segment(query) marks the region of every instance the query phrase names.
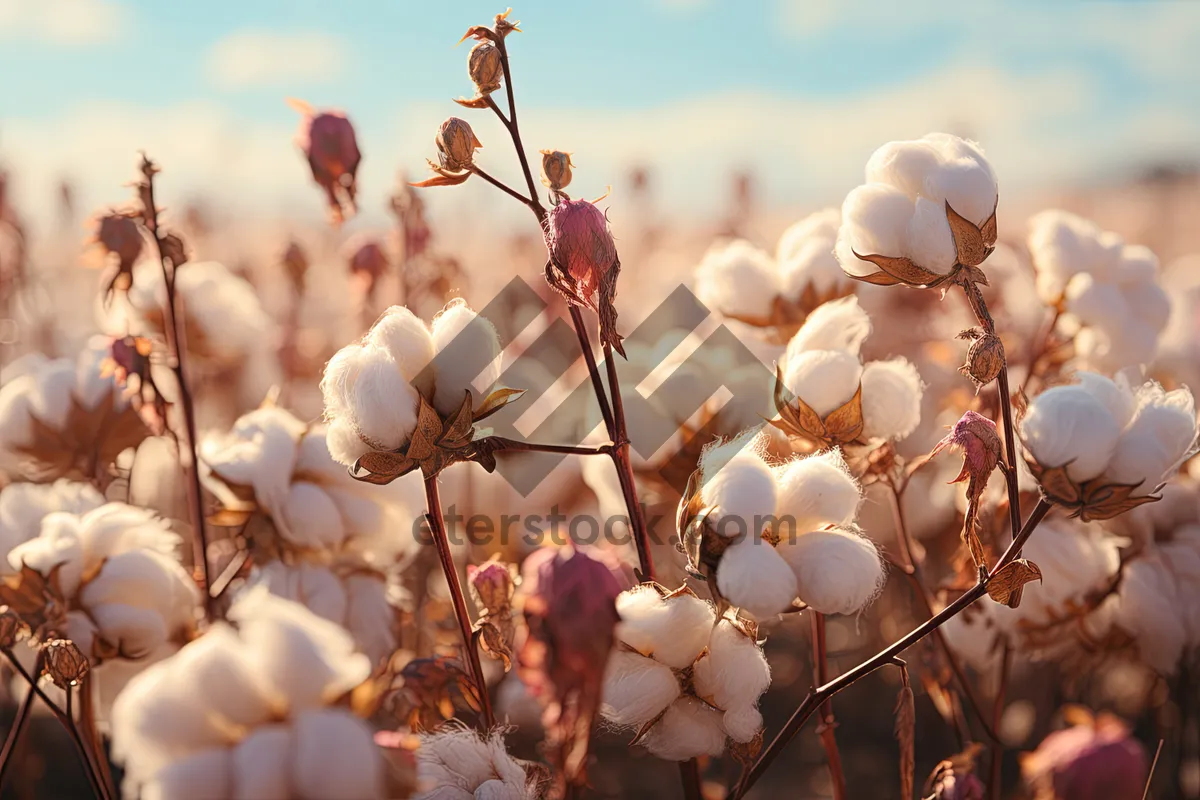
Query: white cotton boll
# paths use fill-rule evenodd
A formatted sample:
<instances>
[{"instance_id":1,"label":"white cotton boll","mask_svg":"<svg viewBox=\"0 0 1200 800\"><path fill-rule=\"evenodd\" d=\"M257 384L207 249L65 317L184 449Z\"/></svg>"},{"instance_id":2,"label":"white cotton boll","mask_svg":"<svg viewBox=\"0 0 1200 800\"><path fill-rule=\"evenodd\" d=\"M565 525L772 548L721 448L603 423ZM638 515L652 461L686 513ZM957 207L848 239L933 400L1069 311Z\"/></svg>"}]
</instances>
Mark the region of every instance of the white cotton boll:
<instances>
[{"instance_id":1,"label":"white cotton boll","mask_svg":"<svg viewBox=\"0 0 1200 800\"><path fill-rule=\"evenodd\" d=\"M349 422L343 419L335 419L327 426L325 434L326 443L330 456L340 464L351 467L362 456L371 451L371 447L362 439Z\"/></svg>"},{"instance_id":2,"label":"white cotton boll","mask_svg":"<svg viewBox=\"0 0 1200 800\"><path fill-rule=\"evenodd\" d=\"M1186 642L1186 632L1174 578L1158 558L1144 558L1134 560L1125 566L1121 583L1118 592L1114 622L1136 638L1140 657L1148 665L1161 674L1168 675L1175 673Z\"/></svg>"},{"instance_id":3,"label":"white cotton boll","mask_svg":"<svg viewBox=\"0 0 1200 800\"><path fill-rule=\"evenodd\" d=\"M380 663L394 652L397 645L395 611L388 599L388 587L383 578L368 574L351 574L344 579L347 604L344 624L354 637L361 651L376 665Z\"/></svg>"},{"instance_id":4,"label":"white cotton boll","mask_svg":"<svg viewBox=\"0 0 1200 800\"><path fill-rule=\"evenodd\" d=\"M347 601L345 591L336 574L330 568L306 563L289 564L279 561L271 561L255 569L250 586L264 585L272 594L301 604L322 618L341 625L346 617Z\"/></svg>"},{"instance_id":5,"label":"white cotton boll","mask_svg":"<svg viewBox=\"0 0 1200 800\"><path fill-rule=\"evenodd\" d=\"M1084 273L1073 276L1066 288L1066 309L1085 324L1111 329L1118 329L1121 324L1131 313L1121 288L1115 284L1101 282L1090 274Z\"/></svg>"},{"instance_id":6,"label":"white cotton boll","mask_svg":"<svg viewBox=\"0 0 1200 800\"><path fill-rule=\"evenodd\" d=\"M1115 450L1120 429L1105 405L1083 388L1071 385L1054 387L1035 397L1020 425L1021 436L1038 464L1046 468L1067 467L1067 473L1072 480L1082 483L1103 473Z\"/></svg>"},{"instance_id":7,"label":"white cotton boll","mask_svg":"<svg viewBox=\"0 0 1200 800\"><path fill-rule=\"evenodd\" d=\"M290 785L290 772L293 755L293 738L291 730L286 725L269 725L255 729L232 750L232 778L233 790L230 796L233 800L289 800L292 796Z\"/></svg>"},{"instance_id":8,"label":"white cotton boll","mask_svg":"<svg viewBox=\"0 0 1200 800\"><path fill-rule=\"evenodd\" d=\"M834 206L814 213L792 224L782 233L777 243L775 257L778 263L783 264L798 255L813 240L828 242L828 251L830 255L841 221L841 211Z\"/></svg>"},{"instance_id":9,"label":"white cotton boll","mask_svg":"<svg viewBox=\"0 0 1200 800\"><path fill-rule=\"evenodd\" d=\"M600 714L613 725L640 727L653 719L680 695L680 684L669 666L636 653L618 651L611 653L605 674Z\"/></svg>"},{"instance_id":10,"label":"white cotton boll","mask_svg":"<svg viewBox=\"0 0 1200 800\"><path fill-rule=\"evenodd\" d=\"M65 424L74 394L76 379L75 365L67 359L55 359L36 375L37 385L30 397L30 410L36 418L53 428L60 428Z\"/></svg>"},{"instance_id":11,"label":"white cotton boll","mask_svg":"<svg viewBox=\"0 0 1200 800\"><path fill-rule=\"evenodd\" d=\"M378 320L367 335L366 344L384 348L399 366L405 379L417 386L418 376L432 364L436 351L431 330L424 322L405 306L390 306ZM426 377L420 380L418 388L424 394L431 392L433 381L433 370L429 369Z\"/></svg>"},{"instance_id":12,"label":"white cotton boll","mask_svg":"<svg viewBox=\"0 0 1200 800\"><path fill-rule=\"evenodd\" d=\"M647 657L651 657L675 669L682 669L691 665L706 645L714 619L713 609L707 602L690 593L683 593L665 600L653 587L637 586L620 594L616 602L617 611L621 619L616 630L617 639Z\"/></svg>"},{"instance_id":13,"label":"white cotton boll","mask_svg":"<svg viewBox=\"0 0 1200 800\"><path fill-rule=\"evenodd\" d=\"M842 268L852 275L861 276L880 271L876 265L859 259L853 254L898 257L908 253L908 224L914 212L914 200L898 188L880 183L869 183L855 188L847 195L842 208L842 222L835 251Z\"/></svg>"},{"instance_id":14,"label":"white cotton boll","mask_svg":"<svg viewBox=\"0 0 1200 800\"><path fill-rule=\"evenodd\" d=\"M139 792L127 793L128 796L137 796L145 800L208 800L231 796L232 776L232 760L230 751L225 748L214 748L186 756L170 764L155 774L154 778L143 785Z\"/></svg>"},{"instance_id":15,"label":"white cotton boll","mask_svg":"<svg viewBox=\"0 0 1200 800\"><path fill-rule=\"evenodd\" d=\"M719 755L725 750L726 734L722 726L723 713L693 698L685 697L672 704L661 719L647 733L640 743L653 755L667 761L684 761L694 757Z\"/></svg>"},{"instance_id":16,"label":"white cotton boll","mask_svg":"<svg viewBox=\"0 0 1200 800\"><path fill-rule=\"evenodd\" d=\"M881 588L885 577L880 555L871 541L848 530L835 529L802 533L792 541L781 542L777 552L794 573L798 596L813 609L824 614L853 614L860 611L873 600Z\"/></svg>"},{"instance_id":17,"label":"white cotton boll","mask_svg":"<svg viewBox=\"0 0 1200 800\"><path fill-rule=\"evenodd\" d=\"M327 492L318 485L301 481L291 485L276 521L282 535L290 544L319 551L334 548L341 544L346 535L341 516L337 507Z\"/></svg>"},{"instance_id":18,"label":"white cotton boll","mask_svg":"<svg viewBox=\"0 0 1200 800\"><path fill-rule=\"evenodd\" d=\"M991 216L997 205L997 188L994 174L986 161L976 152L975 156L946 161L927 177L925 184L925 195L934 200L944 209L944 202L948 202L954 211L976 225L981 225Z\"/></svg>"},{"instance_id":19,"label":"white cotton boll","mask_svg":"<svg viewBox=\"0 0 1200 800\"><path fill-rule=\"evenodd\" d=\"M821 295L827 295L836 291L851 291L852 288L834 253L836 242L836 230L834 236L827 240L814 239L805 244L794 256L779 265L782 294L794 301L799 301L806 289L810 286Z\"/></svg>"},{"instance_id":20,"label":"white cotton boll","mask_svg":"<svg viewBox=\"0 0 1200 800\"><path fill-rule=\"evenodd\" d=\"M513 785L494 779L485 782L477 788L474 794L475 800L524 800L527 796L524 785Z\"/></svg>"},{"instance_id":21,"label":"white cotton boll","mask_svg":"<svg viewBox=\"0 0 1200 800\"><path fill-rule=\"evenodd\" d=\"M900 356L886 361L877 361L866 364L862 373L862 406L864 426L863 434L866 438L903 439L913 432L920 423L923 383L915 365Z\"/></svg>"},{"instance_id":22,"label":"white cotton boll","mask_svg":"<svg viewBox=\"0 0 1200 800\"><path fill-rule=\"evenodd\" d=\"M739 742L749 741L762 728L762 720L757 710L758 700L770 685L770 667L762 651L754 639L737 629L729 620L723 620L712 630L708 654L697 663L694 672L694 681L697 693L705 700L725 711L724 726L730 737Z\"/></svg>"},{"instance_id":23,"label":"white cotton boll","mask_svg":"<svg viewBox=\"0 0 1200 800\"><path fill-rule=\"evenodd\" d=\"M353 640L343 628L313 614L299 604L273 596L264 590L243 592L230 609L228 617L238 623L243 640L253 645L246 659L255 666L263 679L277 690L282 700L295 710L320 706L361 683L370 672L370 660L356 652Z\"/></svg>"},{"instance_id":24,"label":"white cotton boll","mask_svg":"<svg viewBox=\"0 0 1200 800\"><path fill-rule=\"evenodd\" d=\"M745 539L729 547L722 555L717 568L717 583L719 592L731 603L757 619L765 619L785 611L795 598L798 590L796 576L777 550L764 541Z\"/></svg>"},{"instance_id":25,"label":"white cotton boll","mask_svg":"<svg viewBox=\"0 0 1200 800\"><path fill-rule=\"evenodd\" d=\"M168 528L165 521L149 510L117 502L111 502L86 513L80 517L80 539L84 549L85 561L91 566L116 553L135 549L148 549L175 559L179 552L180 537Z\"/></svg>"},{"instance_id":26,"label":"white cotton boll","mask_svg":"<svg viewBox=\"0 0 1200 800\"><path fill-rule=\"evenodd\" d=\"M937 170L942 159L939 147L932 142L921 140L909 141L895 141L884 144L875 151L867 162L865 174L867 183L888 184L913 199L925 191L926 176Z\"/></svg>"},{"instance_id":27,"label":"white cotton boll","mask_svg":"<svg viewBox=\"0 0 1200 800\"><path fill-rule=\"evenodd\" d=\"M369 348L357 343L339 349L325 366L320 386L323 398L325 419L332 420L349 415L351 406L350 399L363 368L370 360L369 351L378 348Z\"/></svg>"},{"instance_id":28,"label":"white cotton boll","mask_svg":"<svg viewBox=\"0 0 1200 800\"><path fill-rule=\"evenodd\" d=\"M14 571L20 571L23 564L46 575L57 565L62 565L58 574L60 586L66 596L73 596L78 589L85 567L84 549L80 539L81 524L79 516L62 512L55 512L45 516L38 536L12 549L8 554L9 567Z\"/></svg>"},{"instance_id":29,"label":"white cotton boll","mask_svg":"<svg viewBox=\"0 0 1200 800\"><path fill-rule=\"evenodd\" d=\"M804 401L816 414L822 418L850 401L859 388L863 368L857 356L841 351L817 350L799 353L795 358L789 358L784 368L783 381L786 388L794 395Z\"/></svg>"},{"instance_id":30,"label":"white cotton boll","mask_svg":"<svg viewBox=\"0 0 1200 800\"><path fill-rule=\"evenodd\" d=\"M399 372L398 366L384 350L369 347L366 351L362 365L349 397L349 420L365 440L381 450L396 450L406 443L417 425L418 394Z\"/></svg>"},{"instance_id":31,"label":"white cotton boll","mask_svg":"<svg viewBox=\"0 0 1200 800\"><path fill-rule=\"evenodd\" d=\"M1107 479L1120 484L1141 484L1133 495L1142 496L1152 493L1182 462L1196 442L1196 414L1194 400L1187 387L1166 393L1157 383L1148 383L1139 389L1137 395L1138 406L1133 420L1118 439L1109 467L1105 473Z\"/></svg>"},{"instance_id":32,"label":"white cotton boll","mask_svg":"<svg viewBox=\"0 0 1200 800\"><path fill-rule=\"evenodd\" d=\"M825 303L815 309L788 343L786 354L789 361L805 351L840 351L857 356L863 343L871 332L871 320L854 295Z\"/></svg>"},{"instance_id":33,"label":"white cotton boll","mask_svg":"<svg viewBox=\"0 0 1200 800\"><path fill-rule=\"evenodd\" d=\"M29 445L32 434L31 423L31 398L37 384L33 376L20 376L0 387L0 448L13 449ZM19 458L14 454L4 454L4 460L19 464Z\"/></svg>"},{"instance_id":34,"label":"white cotton boll","mask_svg":"<svg viewBox=\"0 0 1200 800\"><path fill-rule=\"evenodd\" d=\"M1161 286L1152 282L1140 282L1135 284L1123 286L1124 297L1129 311L1135 318L1151 327L1157 333L1161 333L1169 320L1171 309L1170 299Z\"/></svg>"},{"instance_id":35,"label":"white cotton boll","mask_svg":"<svg viewBox=\"0 0 1200 800\"><path fill-rule=\"evenodd\" d=\"M1107 410L1118 427L1123 430L1132 419L1136 404L1134 394L1126 377L1119 374L1112 379L1096 373L1083 371L1075 373L1075 377L1080 387L1099 401Z\"/></svg>"},{"instance_id":36,"label":"white cotton boll","mask_svg":"<svg viewBox=\"0 0 1200 800\"><path fill-rule=\"evenodd\" d=\"M1105 586L1119 568L1120 556L1114 539L1106 536L1093 535L1089 529L1066 521L1051 518L1040 525L1036 535L1031 537L1024 550L1024 556L1038 565L1043 575L1043 581L1027 584L1024 599L1018 609L1004 609L996 614L996 623L1006 630L1017 628L1023 620L1035 625L1043 625L1064 615L1064 609L1083 604L1088 594Z\"/></svg>"},{"instance_id":37,"label":"white cotton boll","mask_svg":"<svg viewBox=\"0 0 1200 800\"><path fill-rule=\"evenodd\" d=\"M304 424L288 412L278 408L261 408L247 413L238 419L228 434L205 437L200 443L199 454L201 460L221 481L253 488L257 502L271 513L277 513L285 495L296 459L297 443L304 430Z\"/></svg>"},{"instance_id":38,"label":"white cotton boll","mask_svg":"<svg viewBox=\"0 0 1200 800\"><path fill-rule=\"evenodd\" d=\"M914 213L908 224L909 257L918 265L939 274L947 274L957 261L957 250L947 218L944 204L921 197L916 201Z\"/></svg>"},{"instance_id":39,"label":"white cotton boll","mask_svg":"<svg viewBox=\"0 0 1200 800\"><path fill-rule=\"evenodd\" d=\"M860 488L849 472L839 450L830 450L820 454L788 461L775 468L778 485L776 516L783 520L795 521L781 526L780 534L800 535L827 525L838 525L850 523L856 515L861 498Z\"/></svg>"},{"instance_id":40,"label":"white cotton boll","mask_svg":"<svg viewBox=\"0 0 1200 800\"><path fill-rule=\"evenodd\" d=\"M129 657L137 657L156 647L177 628L190 622L192 613L199 600L198 592L188 573L173 559L151 550L136 550L112 555L105 560L99 574L82 587L77 599L92 614L105 639L114 643L120 642L122 653ZM146 634L157 634L157 638L147 640L145 636L136 636L138 612L148 612Z\"/></svg>"},{"instance_id":41,"label":"white cotton boll","mask_svg":"<svg viewBox=\"0 0 1200 800\"><path fill-rule=\"evenodd\" d=\"M501 364L497 357L501 352L499 335L492 323L472 310L463 300L457 299L447 304L433 319L432 333L438 356L435 360L436 374L433 405L442 415L449 415L461 407L467 390L471 391L472 403L477 405L500 377Z\"/></svg>"},{"instance_id":42,"label":"white cotton boll","mask_svg":"<svg viewBox=\"0 0 1200 800\"><path fill-rule=\"evenodd\" d=\"M51 484L13 483L0 490L0 552L6 554L19 544L38 536L43 519L51 512L64 512L78 516L104 504L104 498L90 484L73 482L66 479L61 479ZM0 575L13 569L6 561L0 562Z\"/></svg>"},{"instance_id":43,"label":"white cotton boll","mask_svg":"<svg viewBox=\"0 0 1200 800\"><path fill-rule=\"evenodd\" d=\"M304 712L298 716L294 725L295 752L292 767L294 795L302 800L371 800L385 797L382 759L369 728L348 711L339 709Z\"/></svg>"},{"instance_id":44,"label":"white cotton boll","mask_svg":"<svg viewBox=\"0 0 1200 800\"><path fill-rule=\"evenodd\" d=\"M475 788L495 775L494 750L472 730L447 728L436 734L422 736L421 743L417 751L417 775L420 782L431 787L452 786L473 792ZM505 753L502 758L509 760Z\"/></svg>"},{"instance_id":45,"label":"white cotton boll","mask_svg":"<svg viewBox=\"0 0 1200 800\"><path fill-rule=\"evenodd\" d=\"M698 299L707 307L731 315L763 319L771 314L773 302L781 290L777 268L769 255L745 240L737 239L712 245L703 257L695 272L695 283Z\"/></svg>"},{"instance_id":46,"label":"white cotton boll","mask_svg":"<svg viewBox=\"0 0 1200 800\"><path fill-rule=\"evenodd\" d=\"M1129 287L1140 284L1154 284L1159 276L1159 261L1156 255L1147 247L1139 245L1125 245L1121 251L1121 256L1114 275L1114 280Z\"/></svg>"},{"instance_id":47,"label":"white cotton boll","mask_svg":"<svg viewBox=\"0 0 1200 800\"><path fill-rule=\"evenodd\" d=\"M776 506L776 487L771 469L758 454L747 449L734 455L715 475L704 473L701 494L706 504L717 507L709 519L719 535L730 537L745 534L753 538L760 535L766 522L766 517L772 514Z\"/></svg>"}]
</instances>

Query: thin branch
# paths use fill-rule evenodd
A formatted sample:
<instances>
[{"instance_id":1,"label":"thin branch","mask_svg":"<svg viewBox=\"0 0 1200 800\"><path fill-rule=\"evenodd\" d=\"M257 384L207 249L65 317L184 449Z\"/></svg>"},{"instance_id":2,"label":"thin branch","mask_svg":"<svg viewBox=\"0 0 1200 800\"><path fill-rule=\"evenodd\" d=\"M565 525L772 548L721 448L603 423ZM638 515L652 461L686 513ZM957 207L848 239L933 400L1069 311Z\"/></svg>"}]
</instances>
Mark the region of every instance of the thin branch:
<instances>
[{"instance_id":1,"label":"thin branch","mask_svg":"<svg viewBox=\"0 0 1200 800\"><path fill-rule=\"evenodd\" d=\"M473 164L467 169L525 205L530 205L532 201L507 185L501 181L493 177L477 165Z\"/></svg>"},{"instance_id":2,"label":"thin branch","mask_svg":"<svg viewBox=\"0 0 1200 800\"><path fill-rule=\"evenodd\" d=\"M820 705L819 723L817 731L826 753L834 800L844 800L847 796L846 781L842 765L842 761L836 738L836 722L833 712L831 699L826 698ZM820 686L828 682L828 673L825 622L824 614L810 610L814 680L815 685Z\"/></svg>"},{"instance_id":3,"label":"thin branch","mask_svg":"<svg viewBox=\"0 0 1200 800\"><path fill-rule=\"evenodd\" d=\"M506 126L509 130L514 142L527 185L529 196L534 199L534 204L537 209L541 209L541 204L537 199L538 193L520 136L511 73L510 63L504 38L499 36L495 42L500 53L509 112ZM504 121L504 115L500 114L500 118ZM544 216L544 209L539 216Z\"/></svg>"},{"instance_id":4,"label":"thin branch","mask_svg":"<svg viewBox=\"0 0 1200 800\"><path fill-rule=\"evenodd\" d=\"M28 691L18 708L15 716L4 743L3 749L0 753L0 790L2 790L9 768L14 761L13 755L30 717L30 713L36 694L32 691Z\"/></svg>"},{"instance_id":5,"label":"thin branch","mask_svg":"<svg viewBox=\"0 0 1200 800\"><path fill-rule=\"evenodd\" d=\"M571 455L589 456L610 455L615 445L607 444L595 447L585 446L560 445L530 442L495 436L487 436L486 441L493 444L498 445L497 450L505 452L538 452Z\"/></svg>"},{"instance_id":6,"label":"thin branch","mask_svg":"<svg viewBox=\"0 0 1200 800\"><path fill-rule=\"evenodd\" d=\"M702 800L703 795L698 761L694 758L679 763L680 776L685 800Z\"/></svg>"}]
</instances>

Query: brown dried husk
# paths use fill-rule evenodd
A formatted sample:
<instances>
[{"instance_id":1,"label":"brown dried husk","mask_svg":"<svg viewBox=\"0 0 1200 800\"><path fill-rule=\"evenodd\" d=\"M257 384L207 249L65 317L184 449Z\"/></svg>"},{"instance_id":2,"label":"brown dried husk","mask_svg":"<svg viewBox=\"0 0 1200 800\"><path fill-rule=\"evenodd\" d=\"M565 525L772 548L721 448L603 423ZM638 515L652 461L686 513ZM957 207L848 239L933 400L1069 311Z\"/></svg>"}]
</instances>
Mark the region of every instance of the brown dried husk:
<instances>
[{"instance_id":1,"label":"brown dried husk","mask_svg":"<svg viewBox=\"0 0 1200 800\"><path fill-rule=\"evenodd\" d=\"M65 423L61 428L52 427L31 413L30 417L31 431L30 444L14 448L15 452L29 460L23 467L27 476L43 483L69 476L90 481L98 476L101 470L113 463L122 451L138 445L151 434L143 419L130 404L118 411L116 393L109 390L95 407L85 408L72 394Z\"/></svg>"},{"instance_id":2,"label":"brown dried husk","mask_svg":"<svg viewBox=\"0 0 1200 800\"><path fill-rule=\"evenodd\" d=\"M1128 485L1106 482L1103 476L1078 484L1067 475L1067 465L1056 467L1044 467L1028 456L1026 461L1045 498L1055 504L1070 510L1070 516L1079 518L1085 522L1107 520L1146 503L1158 501L1161 497L1153 493L1135 497L1131 494L1143 484ZM1163 487L1159 486L1154 491L1158 491Z\"/></svg>"},{"instance_id":3,"label":"brown dried husk","mask_svg":"<svg viewBox=\"0 0 1200 800\"><path fill-rule=\"evenodd\" d=\"M786 433L789 437L811 439L829 447L853 443L860 439L864 426L862 407L862 390L861 383L852 398L839 408L833 410L823 419L799 397L788 398L781 367L777 366L774 393L774 404L780 416L779 420L770 420L770 424Z\"/></svg>"}]
</instances>

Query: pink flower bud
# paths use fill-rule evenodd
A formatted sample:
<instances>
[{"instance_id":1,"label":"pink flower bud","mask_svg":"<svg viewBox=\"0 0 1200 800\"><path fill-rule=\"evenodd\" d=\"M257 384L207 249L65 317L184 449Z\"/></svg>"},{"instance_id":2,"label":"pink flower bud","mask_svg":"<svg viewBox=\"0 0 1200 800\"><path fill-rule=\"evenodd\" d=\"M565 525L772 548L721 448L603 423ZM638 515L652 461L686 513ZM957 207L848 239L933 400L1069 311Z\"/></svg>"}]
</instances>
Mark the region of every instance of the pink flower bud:
<instances>
[{"instance_id":1,"label":"pink flower bud","mask_svg":"<svg viewBox=\"0 0 1200 800\"><path fill-rule=\"evenodd\" d=\"M498 615L511 604L514 590L513 576L509 565L493 559L479 566L468 565L467 570L468 584L476 603L482 611L492 615Z\"/></svg>"},{"instance_id":2,"label":"pink flower bud","mask_svg":"<svg viewBox=\"0 0 1200 800\"><path fill-rule=\"evenodd\" d=\"M618 266L617 248L604 213L592 203L585 200L564 200L550 210L547 222L546 241L551 260L558 269L567 273L578 286L576 293L581 299L591 298L605 277Z\"/></svg>"},{"instance_id":3,"label":"pink flower bud","mask_svg":"<svg viewBox=\"0 0 1200 800\"><path fill-rule=\"evenodd\" d=\"M389 260L380 242L374 239L358 239L352 240L346 251L349 255L347 261L349 270L352 276L364 284L368 295L370 295L376 283L389 268Z\"/></svg>"},{"instance_id":4,"label":"pink flower bud","mask_svg":"<svg viewBox=\"0 0 1200 800\"><path fill-rule=\"evenodd\" d=\"M939 779L934 787L933 796L937 800L984 800L985 794L985 788L981 780L974 774L959 775L951 771Z\"/></svg>"},{"instance_id":5,"label":"pink flower bud","mask_svg":"<svg viewBox=\"0 0 1200 800\"><path fill-rule=\"evenodd\" d=\"M309 163L314 179L326 192L332 217L339 222L343 219L343 204L352 215L355 210L356 175L362 156L357 144L354 128L343 112L337 111L316 112L306 104L296 102L292 105L303 114L296 141Z\"/></svg>"},{"instance_id":6,"label":"pink flower bud","mask_svg":"<svg viewBox=\"0 0 1200 800\"><path fill-rule=\"evenodd\" d=\"M960 449L963 453L964 459L962 470L953 483L969 479L985 483L988 477L998 464L1001 452L1001 443L993 421L969 409L954 426L950 433L940 441L933 451L933 456L947 446Z\"/></svg>"},{"instance_id":7,"label":"pink flower bud","mask_svg":"<svg viewBox=\"0 0 1200 800\"><path fill-rule=\"evenodd\" d=\"M127 269L131 267L140 255L145 242L135 218L127 213L113 212L99 218L95 238L97 242L107 253L116 255L121 265Z\"/></svg>"},{"instance_id":8,"label":"pink flower bud","mask_svg":"<svg viewBox=\"0 0 1200 800\"><path fill-rule=\"evenodd\" d=\"M1131 736L1124 723L1110 715L1101 715L1070 728L1052 733L1044 739L1035 752L1025 757L1022 762L1022 769L1029 783L1039 791L1058 800L1091 800L1095 798L1141 797L1147 776L1147 758L1143 746Z\"/></svg>"}]
</instances>

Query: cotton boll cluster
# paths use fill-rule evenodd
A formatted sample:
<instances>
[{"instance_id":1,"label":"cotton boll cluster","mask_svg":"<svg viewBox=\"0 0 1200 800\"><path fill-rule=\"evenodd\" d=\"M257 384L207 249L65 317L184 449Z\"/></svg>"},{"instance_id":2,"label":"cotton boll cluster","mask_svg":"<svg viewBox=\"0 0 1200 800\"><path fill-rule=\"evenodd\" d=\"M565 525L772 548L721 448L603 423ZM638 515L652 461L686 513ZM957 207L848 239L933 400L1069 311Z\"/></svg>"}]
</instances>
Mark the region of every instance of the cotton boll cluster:
<instances>
[{"instance_id":1,"label":"cotton boll cluster","mask_svg":"<svg viewBox=\"0 0 1200 800\"><path fill-rule=\"evenodd\" d=\"M1085 372L1077 374L1078 383L1051 388L1034 398L1019 428L1028 453L1040 470L1063 468L1071 481L1080 484L1090 481L1134 487L1131 497L1145 497L1155 492L1192 452L1197 436L1196 412L1191 392L1185 387L1168 392L1152 381L1133 391L1123 377L1112 380L1100 375Z\"/></svg>"},{"instance_id":2,"label":"cotton boll cluster","mask_svg":"<svg viewBox=\"0 0 1200 800\"><path fill-rule=\"evenodd\" d=\"M775 257L779 267L783 295L794 301L801 298L808 287L815 297L827 299L852 292L855 284L847 279L834 254L834 250L841 221L840 209L826 208L795 222L784 231L777 244Z\"/></svg>"},{"instance_id":3,"label":"cotton boll cluster","mask_svg":"<svg viewBox=\"0 0 1200 800\"><path fill-rule=\"evenodd\" d=\"M1089 221L1060 210L1043 211L1031 219L1028 244L1037 273L1038 292L1047 304L1063 303L1066 313L1061 324L1066 332L1073 335L1077 360L1088 369L1112 371L1153 362L1159 338L1167 324L1172 305L1158 281L1158 260L1148 248L1126 244L1118 234L1102 231Z\"/></svg>"},{"instance_id":4,"label":"cotton boll cluster","mask_svg":"<svg viewBox=\"0 0 1200 800\"><path fill-rule=\"evenodd\" d=\"M150 433L135 411L131 409L123 390L104 369L107 350L99 339L82 351L76 359L50 359L38 353L30 353L11 362L0 373L0 469L41 479L74 475L90 478L89 465L110 463L126 447L134 446Z\"/></svg>"},{"instance_id":5,"label":"cotton boll cluster","mask_svg":"<svg viewBox=\"0 0 1200 800\"><path fill-rule=\"evenodd\" d=\"M770 255L743 239L714 243L705 254L695 272L695 282L698 299L706 306L731 316L753 320L767 320L771 315L775 299L780 295L782 287L778 269Z\"/></svg>"},{"instance_id":6,"label":"cotton boll cluster","mask_svg":"<svg viewBox=\"0 0 1200 800\"><path fill-rule=\"evenodd\" d=\"M861 388L861 409L849 426L863 438L882 440L905 438L919 425L924 386L915 367L903 357L863 364L860 355L861 347L871 330L871 321L854 296L823 304L814 311L788 343L782 374L785 387L809 409L828 424L829 415L849 405Z\"/></svg>"},{"instance_id":7,"label":"cotton boll cluster","mask_svg":"<svg viewBox=\"0 0 1200 800\"><path fill-rule=\"evenodd\" d=\"M41 530L42 522L47 515L57 512L81 515L104 504L105 500L91 485L61 479L50 484L16 483L0 489L0 551L7 555L16 547L38 536ZM19 570L9 565L7 557L0 564L0 575L14 574Z\"/></svg>"},{"instance_id":8,"label":"cotton boll cluster","mask_svg":"<svg viewBox=\"0 0 1200 800\"><path fill-rule=\"evenodd\" d=\"M435 733L422 736L417 753L417 776L419 793L414 796L414 800L523 800L536 796L537 780L526 774L525 768L507 753L502 736L497 732L484 739L477 732L465 728L447 727Z\"/></svg>"},{"instance_id":9,"label":"cotton boll cluster","mask_svg":"<svg viewBox=\"0 0 1200 800\"><path fill-rule=\"evenodd\" d=\"M876 150L866 165L865 183L850 192L842 205L842 220L835 251L842 268L851 276L866 276L878 272L880 267L855 255L906 258L935 275L948 275L957 263L956 243L947 218L946 205L971 223L981 228L995 212L998 197L996 177L978 145L948 134L934 132L918 140L891 142Z\"/></svg>"},{"instance_id":10,"label":"cotton boll cluster","mask_svg":"<svg viewBox=\"0 0 1200 800\"><path fill-rule=\"evenodd\" d=\"M239 597L228 615L238 628L218 623L170 658L151 667L133 679L116 701L112 716L113 755L125 768L125 792L130 796L179 798L257 797L336 798L363 800L384 797L383 764L369 728L349 711L332 704L369 675L369 660L357 653L347 632L291 602L260 591Z\"/></svg>"},{"instance_id":11,"label":"cotton boll cluster","mask_svg":"<svg viewBox=\"0 0 1200 800\"><path fill-rule=\"evenodd\" d=\"M350 466L369 450L398 450L406 445L416 426L419 401L422 397L440 414L447 417L459 409L468 393L475 408L499 377L500 340L494 326L459 299L449 302L428 326L404 306L391 306L361 341L342 348L327 364L321 384L326 418L330 424L330 451L337 461Z\"/></svg>"},{"instance_id":12,"label":"cotton boll cluster","mask_svg":"<svg viewBox=\"0 0 1200 800\"><path fill-rule=\"evenodd\" d=\"M15 572L26 566L48 577L57 567L58 581L69 608L66 618L66 634L94 665L100 692L108 696L114 688L105 682L128 679L130 670L105 670L109 662L155 662L177 649L193 632L199 605L199 593L189 573L178 563L179 538L152 512L120 503L109 503L78 513L57 510L42 517L39 535L11 549L7 555L8 567ZM77 506L86 509L93 501L86 492L75 493L56 484L59 495L74 494Z\"/></svg>"},{"instance_id":13,"label":"cotton boll cluster","mask_svg":"<svg viewBox=\"0 0 1200 800\"><path fill-rule=\"evenodd\" d=\"M711 606L685 588L669 594L656 585L644 584L622 593L616 601L621 620L617 628L618 648L610 657L605 677L601 714L612 725L639 730L651 725L641 741L651 753L663 759L680 761L703 755L717 756L725 750L727 739L740 744L751 741L763 727L757 701L770 684L769 666L753 636L732 619L717 619Z\"/></svg>"},{"instance_id":14,"label":"cotton boll cluster","mask_svg":"<svg viewBox=\"0 0 1200 800\"><path fill-rule=\"evenodd\" d=\"M417 548L411 527L421 508L420 488L414 476L406 476L382 488L355 481L330 455L329 429L307 426L281 408L262 408L241 417L228 434L205 437L199 450L209 486L228 509L250 512L259 510L269 516L276 536L270 541L254 541L261 551L253 581L266 585L273 593L305 603L312 611L349 629L362 650L376 662L394 650L393 611L389 602L388 580L398 564Z\"/></svg>"}]
</instances>

